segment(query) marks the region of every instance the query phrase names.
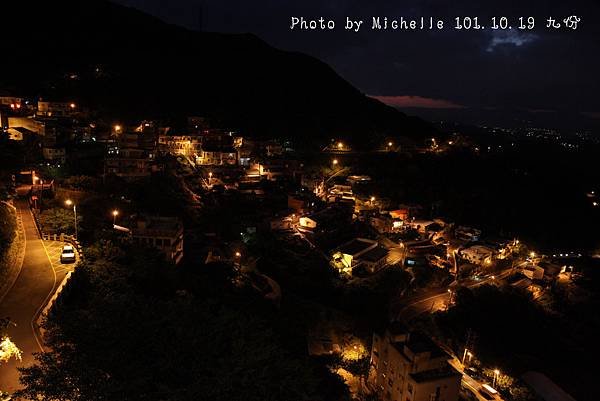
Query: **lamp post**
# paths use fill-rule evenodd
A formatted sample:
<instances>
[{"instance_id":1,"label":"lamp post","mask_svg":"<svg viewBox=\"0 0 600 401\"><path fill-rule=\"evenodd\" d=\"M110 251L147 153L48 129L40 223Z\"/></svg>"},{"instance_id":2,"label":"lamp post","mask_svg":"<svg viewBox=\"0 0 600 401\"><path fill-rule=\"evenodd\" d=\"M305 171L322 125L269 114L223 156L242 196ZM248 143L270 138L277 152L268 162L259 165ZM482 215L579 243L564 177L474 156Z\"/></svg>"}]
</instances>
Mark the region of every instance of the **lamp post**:
<instances>
[{"instance_id":1,"label":"lamp post","mask_svg":"<svg viewBox=\"0 0 600 401\"><path fill-rule=\"evenodd\" d=\"M212 171L208 173L209 178L209 182L208 185L211 186L212 178L213 174ZM260 165L259 167L259 177L260 175Z\"/></svg>"},{"instance_id":2,"label":"lamp post","mask_svg":"<svg viewBox=\"0 0 600 401\"><path fill-rule=\"evenodd\" d=\"M40 200L40 210L42 209L43 205L43 191L44 189L43 184L44 184L43 180L40 179L39 182L40 182L40 186L38 187L40 196L39 198Z\"/></svg>"},{"instance_id":3,"label":"lamp post","mask_svg":"<svg viewBox=\"0 0 600 401\"><path fill-rule=\"evenodd\" d=\"M66 205L69 206L73 205L74 219L75 235L75 239L79 238L78 237L77 217L76 206L70 199L69 199L68 198L65 202Z\"/></svg>"},{"instance_id":4,"label":"lamp post","mask_svg":"<svg viewBox=\"0 0 600 401\"><path fill-rule=\"evenodd\" d=\"M238 251L236 251L235 254L235 260L236 260L235 264L236 264L238 268L241 268L241 253Z\"/></svg>"},{"instance_id":5,"label":"lamp post","mask_svg":"<svg viewBox=\"0 0 600 401\"><path fill-rule=\"evenodd\" d=\"M496 383L500 373L501 372L497 369L495 369L494 372L493 383L492 387L496 388Z\"/></svg>"},{"instance_id":6,"label":"lamp post","mask_svg":"<svg viewBox=\"0 0 600 401\"><path fill-rule=\"evenodd\" d=\"M119 214L119 211L115 209L115 210L112 211L113 219L113 226L117 225L116 224L116 218Z\"/></svg>"},{"instance_id":7,"label":"lamp post","mask_svg":"<svg viewBox=\"0 0 600 401\"><path fill-rule=\"evenodd\" d=\"M448 302L446 308L446 310L448 310L452 304L453 301L454 291L449 288L447 290L448 294L449 292L449 297Z\"/></svg>"}]
</instances>

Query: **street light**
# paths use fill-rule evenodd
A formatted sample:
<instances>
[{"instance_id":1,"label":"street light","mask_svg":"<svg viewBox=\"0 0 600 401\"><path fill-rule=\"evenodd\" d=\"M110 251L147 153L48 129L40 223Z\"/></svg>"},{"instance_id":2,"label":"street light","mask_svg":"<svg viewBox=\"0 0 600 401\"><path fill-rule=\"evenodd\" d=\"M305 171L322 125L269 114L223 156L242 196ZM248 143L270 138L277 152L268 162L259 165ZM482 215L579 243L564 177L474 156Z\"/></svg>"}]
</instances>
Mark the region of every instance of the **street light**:
<instances>
[{"instance_id":1,"label":"street light","mask_svg":"<svg viewBox=\"0 0 600 401\"><path fill-rule=\"evenodd\" d=\"M209 187L211 184L213 174L212 171L208 173L209 179Z\"/></svg>"},{"instance_id":2,"label":"street light","mask_svg":"<svg viewBox=\"0 0 600 401\"><path fill-rule=\"evenodd\" d=\"M342 142L338 142L337 147L339 147L337 148L341 150L345 147L344 146Z\"/></svg>"},{"instance_id":3,"label":"street light","mask_svg":"<svg viewBox=\"0 0 600 401\"><path fill-rule=\"evenodd\" d=\"M332 162L333 167L336 167L334 166L338 165L338 161L337 159L333 159Z\"/></svg>"},{"instance_id":4,"label":"street light","mask_svg":"<svg viewBox=\"0 0 600 401\"><path fill-rule=\"evenodd\" d=\"M113 226L116 225L116 218L119 214L119 211L115 209L115 210L112 211L113 219Z\"/></svg>"},{"instance_id":5,"label":"street light","mask_svg":"<svg viewBox=\"0 0 600 401\"><path fill-rule=\"evenodd\" d=\"M495 369L494 372L493 384L492 387L496 388L496 383L500 373L501 372L497 369Z\"/></svg>"},{"instance_id":6,"label":"street light","mask_svg":"<svg viewBox=\"0 0 600 401\"><path fill-rule=\"evenodd\" d=\"M74 218L75 235L75 239L77 239L78 236L77 219L76 205L74 204L72 200L68 199L65 202L66 205L70 207L71 205L73 206Z\"/></svg>"},{"instance_id":7,"label":"street light","mask_svg":"<svg viewBox=\"0 0 600 401\"><path fill-rule=\"evenodd\" d=\"M448 303L446 309L447 310L448 310L453 301L454 291L449 288L448 287L447 291L449 294L449 298Z\"/></svg>"}]
</instances>

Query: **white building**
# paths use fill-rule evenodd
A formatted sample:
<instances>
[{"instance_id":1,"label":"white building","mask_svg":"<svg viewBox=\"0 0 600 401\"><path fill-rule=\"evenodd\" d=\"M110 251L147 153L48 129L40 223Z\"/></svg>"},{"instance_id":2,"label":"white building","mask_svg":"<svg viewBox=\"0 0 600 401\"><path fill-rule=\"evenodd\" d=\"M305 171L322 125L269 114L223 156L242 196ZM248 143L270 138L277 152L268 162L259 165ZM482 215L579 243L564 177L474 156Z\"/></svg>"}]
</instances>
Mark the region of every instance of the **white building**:
<instances>
[{"instance_id":1,"label":"white building","mask_svg":"<svg viewBox=\"0 0 600 401\"><path fill-rule=\"evenodd\" d=\"M480 245L476 245L463 249L459 251L459 255L466 260L471 263L478 265L483 265L490 264L493 260L495 251L491 248L486 246Z\"/></svg>"}]
</instances>

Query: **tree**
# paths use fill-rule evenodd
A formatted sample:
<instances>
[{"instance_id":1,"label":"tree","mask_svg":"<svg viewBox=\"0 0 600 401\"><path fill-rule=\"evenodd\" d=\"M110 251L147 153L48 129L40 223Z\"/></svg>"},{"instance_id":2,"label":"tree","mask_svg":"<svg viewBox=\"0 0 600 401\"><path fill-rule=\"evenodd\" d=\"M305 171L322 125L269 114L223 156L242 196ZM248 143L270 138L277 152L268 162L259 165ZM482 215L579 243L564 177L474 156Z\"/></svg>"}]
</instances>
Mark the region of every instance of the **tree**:
<instances>
[{"instance_id":1,"label":"tree","mask_svg":"<svg viewBox=\"0 0 600 401\"><path fill-rule=\"evenodd\" d=\"M13 241L15 236L16 224L16 218L15 214L11 208L4 203L0 202L0 257L3 256L5 251L9 248Z\"/></svg>"},{"instance_id":2,"label":"tree","mask_svg":"<svg viewBox=\"0 0 600 401\"><path fill-rule=\"evenodd\" d=\"M22 351L11 340L6 333L6 330L9 325L14 323L10 321L10 318L2 318L0 321L0 362L8 362L9 358L14 358L20 361L22 357ZM0 395L2 395L1 391Z\"/></svg>"},{"instance_id":3,"label":"tree","mask_svg":"<svg viewBox=\"0 0 600 401\"><path fill-rule=\"evenodd\" d=\"M91 191L97 190L99 183L99 179L90 176L80 175L74 175L76 176L71 176L64 181L64 185L74 189L80 190Z\"/></svg>"},{"instance_id":4,"label":"tree","mask_svg":"<svg viewBox=\"0 0 600 401\"><path fill-rule=\"evenodd\" d=\"M183 276L155 254L145 249L126 248L110 260L106 257L112 245L100 244L76 270L45 324L49 352L37 355L34 365L21 370L24 388L19 395L29 399L50 400L214 400L324 400L322 376L318 374L318 367L304 356L293 353L285 348L261 306L262 299L240 292L219 274L213 282L214 271L201 272L195 281L188 273ZM212 286L219 286L220 291L208 291Z\"/></svg>"},{"instance_id":5,"label":"tree","mask_svg":"<svg viewBox=\"0 0 600 401\"><path fill-rule=\"evenodd\" d=\"M74 213L72 209L56 207L42 211L39 216L40 223L45 231L52 233L75 233L75 226ZM77 220L78 227L81 225L82 217L78 213Z\"/></svg>"}]
</instances>

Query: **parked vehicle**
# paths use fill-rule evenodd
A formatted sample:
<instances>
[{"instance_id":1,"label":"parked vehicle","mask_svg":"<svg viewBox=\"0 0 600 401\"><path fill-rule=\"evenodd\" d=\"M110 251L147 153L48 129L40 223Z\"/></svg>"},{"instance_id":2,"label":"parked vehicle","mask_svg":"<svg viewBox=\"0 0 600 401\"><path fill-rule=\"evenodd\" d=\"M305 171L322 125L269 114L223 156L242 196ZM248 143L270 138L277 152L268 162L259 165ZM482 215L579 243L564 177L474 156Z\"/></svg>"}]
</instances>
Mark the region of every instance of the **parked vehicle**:
<instances>
[{"instance_id":1,"label":"parked vehicle","mask_svg":"<svg viewBox=\"0 0 600 401\"><path fill-rule=\"evenodd\" d=\"M490 400L496 400L500 399L498 391L493 388L487 384L483 384L481 388L480 387L479 392L485 399Z\"/></svg>"},{"instance_id":2,"label":"parked vehicle","mask_svg":"<svg viewBox=\"0 0 600 401\"><path fill-rule=\"evenodd\" d=\"M71 245L65 245L62 250L60 259L61 263L72 263L76 261L75 250L73 246Z\"/></svg>"}]
</instances>

